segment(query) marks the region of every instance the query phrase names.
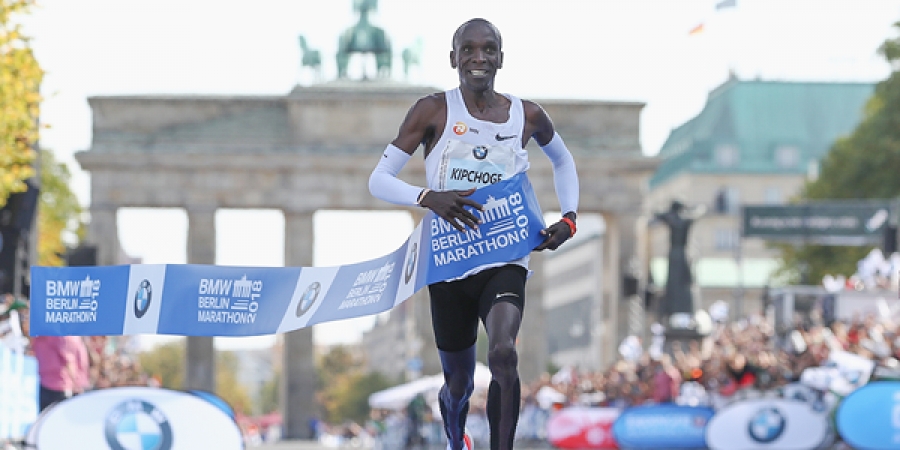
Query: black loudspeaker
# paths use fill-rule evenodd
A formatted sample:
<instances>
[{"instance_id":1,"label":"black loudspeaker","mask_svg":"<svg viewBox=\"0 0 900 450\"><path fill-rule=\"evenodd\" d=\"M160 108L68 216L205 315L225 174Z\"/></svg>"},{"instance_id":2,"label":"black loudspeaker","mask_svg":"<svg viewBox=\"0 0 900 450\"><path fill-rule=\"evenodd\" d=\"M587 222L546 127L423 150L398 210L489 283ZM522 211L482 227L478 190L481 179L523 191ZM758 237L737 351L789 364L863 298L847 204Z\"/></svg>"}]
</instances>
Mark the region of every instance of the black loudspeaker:
<instances>
[{"instance_id":1,"label":"black loudspeaker","mask_svg":"<svg viewBox=\"0 0 900 450\"><path fill-rule=\"evenodd\" d=\"M10 195L5 206L0 211L0 229L12 228L17 231L23 231L30 230L34 221L38 205L39 195L39 189L34 181L30 179L25 181L27 187L26 191L15 193Z\"/></svg>"},{"instance_id":2,"label":"black loudspeaker","mask_svg":"<svg viewBox=\"0 0 900 450\"><path fill-rule=\"evenodd\" d=\"M883 241L882 250L886 257L898 251L898 240L897 242L898 226L896 225L891 225L889 224L884 226L883 231Z\"/></svg>"},{"instance_id":3,"label":"black loudspeaker","mask_svg":"<svg viewBox=\"0 0 900 450\"><path fill-rule=\"evenodd\" d=\"M66 260L67 266L71 267L82 266L97 266L97 247L89 245L81 245L68 251L65 258Z\"/></svg>"},{"instance_id":4,"label":"black loudspeaker","mask_svg":"<svg viewBox=\"0 0 900 450\"><path fill-rule=\"evenodd\" d=\"M625 274L623 277L622 287L623 291L623 297L626 299L630 297L638 294L638 278L631 274Z\"/></svg>"}]
</instances>

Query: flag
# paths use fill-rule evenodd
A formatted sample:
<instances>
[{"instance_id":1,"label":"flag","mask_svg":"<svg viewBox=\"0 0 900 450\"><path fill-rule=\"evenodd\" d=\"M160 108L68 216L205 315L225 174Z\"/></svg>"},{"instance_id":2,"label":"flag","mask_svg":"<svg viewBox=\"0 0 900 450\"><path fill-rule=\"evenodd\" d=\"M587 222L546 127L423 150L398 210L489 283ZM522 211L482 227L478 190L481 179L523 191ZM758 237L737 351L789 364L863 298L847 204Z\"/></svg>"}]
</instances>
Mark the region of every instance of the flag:
<instances>
[{"instance_id":1,"label":"flag","mask_svg":"<svg viewBox=\"0 0 900 450\"><path fill-rule=\"evenodd\" d=\"M689 31L689 35L691 36L695 36L701 34L704 30L704 23L700 23Z\"/></svg>"},{"instance_id":2,"label":"flag","mask_svg":"<svg viewBox=\"0 0 900 450\"><path fill-rule=\"evenodd\" d=\"M716 4L715 8L717 11L719 10L736 7L737 1L738 0L721 0Z\"/></svg>"}]
</instances>

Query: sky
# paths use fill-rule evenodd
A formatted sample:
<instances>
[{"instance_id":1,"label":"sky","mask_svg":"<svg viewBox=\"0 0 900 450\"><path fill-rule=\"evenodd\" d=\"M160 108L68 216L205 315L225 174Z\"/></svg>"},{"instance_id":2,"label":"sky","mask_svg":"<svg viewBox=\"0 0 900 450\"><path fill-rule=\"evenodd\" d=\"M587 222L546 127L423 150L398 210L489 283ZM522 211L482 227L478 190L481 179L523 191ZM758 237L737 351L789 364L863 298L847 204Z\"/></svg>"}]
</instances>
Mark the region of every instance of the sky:
<instances>
[{"instance_id":1,"label":"sky","mask_svg":"<svg viewBox=\"0 0 900 450\"><path fill-rule=\"evenodd\" d=\"M449 65L450 38L460 22L481 16L495 23L503 35L504 66L497 75L496 89L530 99L582 99L643 102L640 142L646 155L656 155L670 131L701 111L709 91L724 82L731 72L743 79L877 82L889 76L890 68L875 51L884 40L898 36L893 24L900 20L900 0L734 0L734 7L716 8L722 0L381 0L370 20L387 31L394 45L394 79L444 90L457 86L457 74ZM90 201L89 175L80 169L73 155L91 148L91 112L86 99L95 96L142 95L285 95L297 84L311 84L312 73L301 70L298 35L323 54L323 80L332 80L336 73L335 55L339 33L357 22L351 0L40 0L29 16L20 18L45 74L43 90L41 147L52 150L73 172L73 189L85 207ZM316 214L314 265L340 265L384 255L400 246L414 226L404 213L338 212L323 211ZM283 219L276 211L223 211L217 214L217 265L283 266ZM186 218L180 210L127 209L119 213L119 236L126 251L146 263L185 263ZM315 341L324 344L356 342L373 319L363 318L315 327ZM419 42L423 50L421 62L405 77L400 53ZM271 343L270 338L216 339L219 347L254 347ZM353 232L348 226L362 219L381 231L377 240ZM359 57L351 61L351 74L359 74L368 63ZM143 224L162 224L149 230Z\"/></svg>"}]
</instances>

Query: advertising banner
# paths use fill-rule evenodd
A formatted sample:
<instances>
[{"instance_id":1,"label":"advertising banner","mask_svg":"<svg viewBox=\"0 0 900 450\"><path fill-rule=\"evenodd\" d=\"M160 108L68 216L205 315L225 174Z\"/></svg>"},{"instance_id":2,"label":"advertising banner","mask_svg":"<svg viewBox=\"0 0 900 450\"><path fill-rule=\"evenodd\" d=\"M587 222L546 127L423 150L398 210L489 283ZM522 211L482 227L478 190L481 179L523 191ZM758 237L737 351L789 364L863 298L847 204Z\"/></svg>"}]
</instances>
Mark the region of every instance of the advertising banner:
<instances>
[{"instance_id":1,"label":"advertising banner","mask_svg":"<svg viewBox=\"0 0 900 450\"><path fill-rule=\"evenodd\" d=\"M65 400L45 410L28 433L25 445L44 450L99 449L123 450L140 449L167 450L194 450L198 449L241 450L244 446L240 430L235 420L219 407L199 396L190 393L159 388L139 387L124 387L91 391Z\"/></svg>"},{"instance_id":2,"label":"advertising banner","mask_svg":"<svg viewBox=\"0 0 900 450\"><path fill-rule=\"evenodd\" d=\"M706 443L711 450L730 450L739 449L746 450L767 449L790 450L811 450L822 447L827 439L831 439L827 411L816 411L809 403L790 400L774 399L751 399L732 404L718 411L712 418L706 428Z\"/></svg>"},{"instance_id":3,"label":"advertising banner","mask_svg":"<svg viewBox=\"0 0 900 450\"><path fill-rule=\"evenodd\" d=\"M889 201L838 201L816 202L794 205L752 205L743 207L742 236L811 244L830 245L861 245L881 242L883 229L888 223L892 206Z\"/></svg>"},{"instance_id":4,"label":"advertising banner","mask_svg":"<svg viewBox=\"0 0 900 450\"><path fill-rule=\"evenodd\" d=\"M684 406L672 404L632 407L624 410L614 423L612 430L615 440L620 447L634 450L647 449L706 449L705 433L707 424L714 414L714 410L709 407Z\"/></svg>"},{"instance_id":5,"label":"advertising banner","mask_svg":"<svg viewBox=\"0 0 900 450\"><path fill-rule=\"evenodd\" d=\"M20 439L24 437L27 429L36 419L38 415L38 380L37 363L34 357L25 355L24 352L14 350L0 343L0 439Z\"/></svg>"},{"instance_id":6,"label":"advertising banner","mask_svg":"<svg viewBox=\"0 0 900 450\"><path fill-rule=\"evenodd\" d=\"M620 414L621 410L614 408L570 407L558 411L552 414L547 423L547 436L551 444L562 449L618 449L612 430L613 424Z\"/></svg>"},{"instance_id":7,"label":"advertising banner","mask_svg":"<svg viewBox=\"0 0 900 450\"><path fill-rule=\"evenodd\" d=\"M145 265L86 267L31 267L31 335L107 335L162 334L190 336L248 336L281 333L321 323L375 314L391 309L428 284L463 276L478 266L509 262L526 256L544 240L539 231L544 228L542 214L527 176L523 173L478 190L470 197L483 205L484 209L475 213L482 219L478 229L461 232L429 211L404 244L391 254L368 261L337 267L242 267L203 265Z\"/></svg>"},{"instance_id":8,"label":"advertising banner","mask_svg":"<svg viewBox=\"0 0 900 450\"><path fill-rule=\"evenodd\" d=\"M854 448L873 450L884 450L900 448L900 381L874 381L856 390L849 395L839 404L836 414L836 424L839 435Z\"/></svg>"}]
</instances>

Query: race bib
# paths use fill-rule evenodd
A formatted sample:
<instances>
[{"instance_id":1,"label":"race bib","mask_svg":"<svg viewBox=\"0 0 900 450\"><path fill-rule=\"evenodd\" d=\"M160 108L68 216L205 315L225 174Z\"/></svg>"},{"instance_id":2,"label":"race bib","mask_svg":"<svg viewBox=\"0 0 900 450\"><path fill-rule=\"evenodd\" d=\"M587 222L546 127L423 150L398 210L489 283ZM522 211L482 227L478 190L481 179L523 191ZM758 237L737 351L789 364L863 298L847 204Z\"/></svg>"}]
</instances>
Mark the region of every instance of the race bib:
<instances>
[{"instance_id":1,"label":"race bib","mask_svg":"<svg viewBox=\"0 0 900 450\"><path fill-rule=\"evenodd\" d=\"M444 190L461 190L486 186L511 177L516 173L516 159L515 150L509 147L498 145L491 146L470 144L450 139L442 154L440 170L439 189Z\"/></svg>"}]
</instances>

